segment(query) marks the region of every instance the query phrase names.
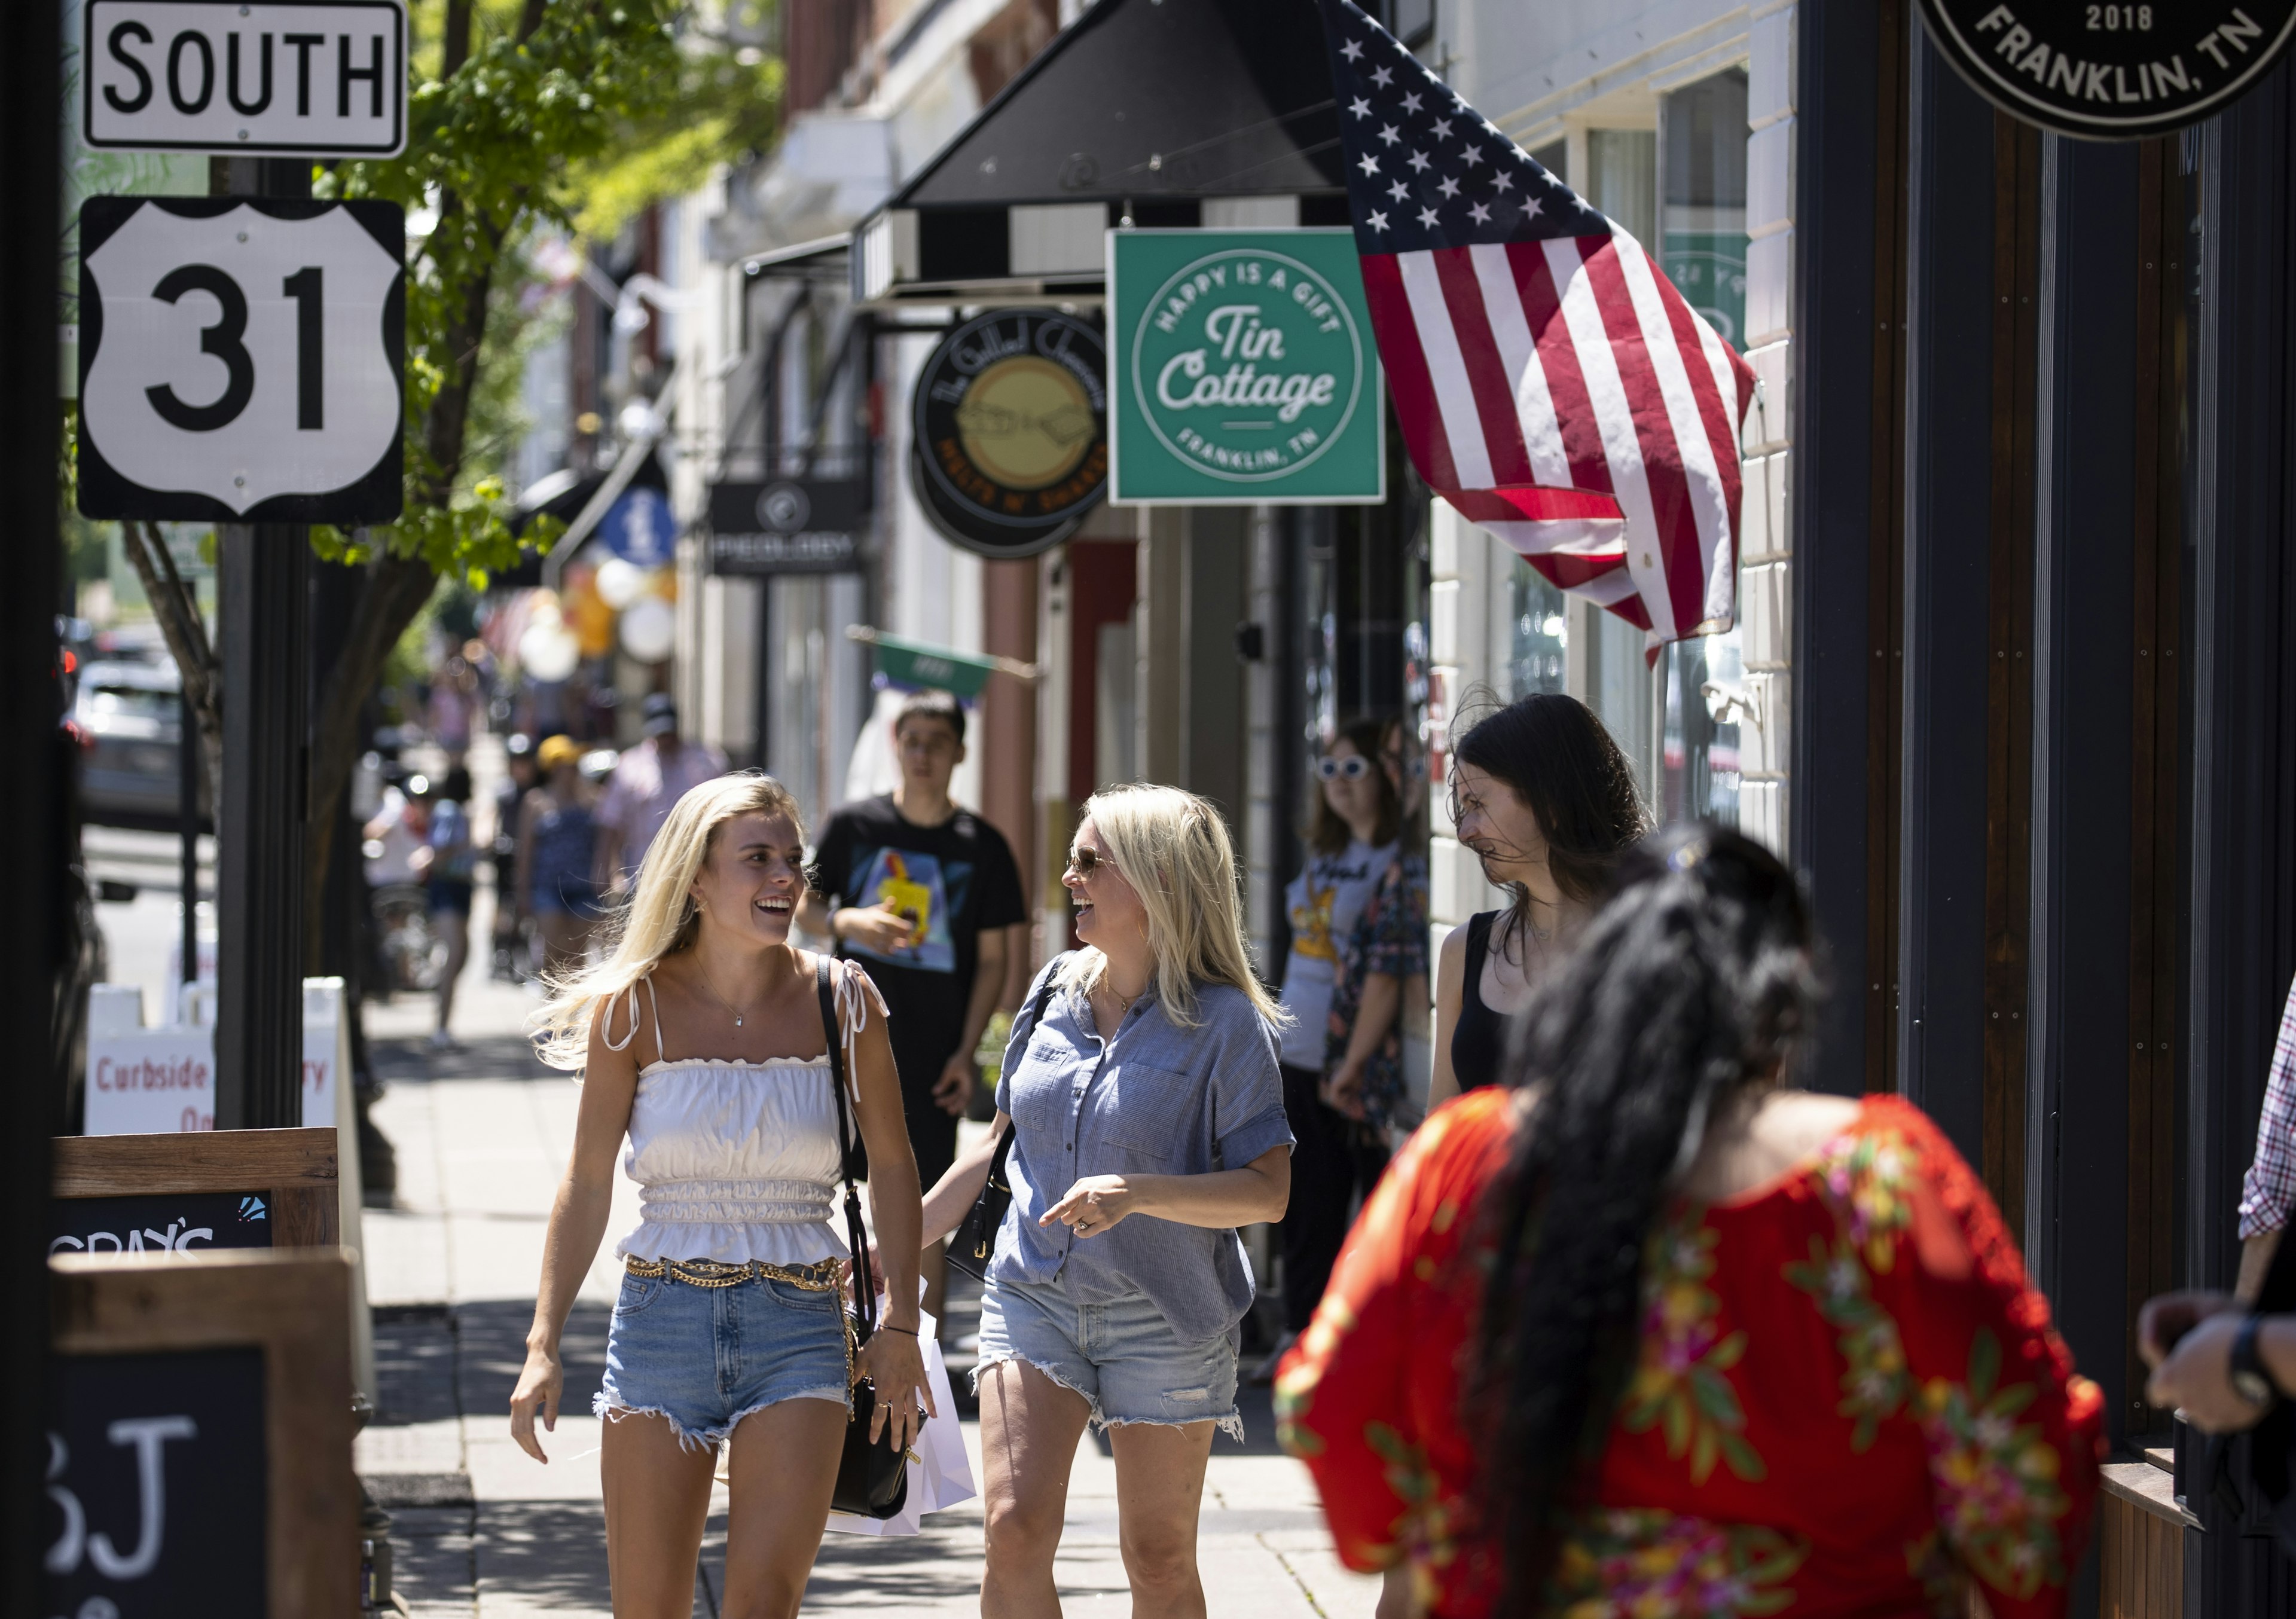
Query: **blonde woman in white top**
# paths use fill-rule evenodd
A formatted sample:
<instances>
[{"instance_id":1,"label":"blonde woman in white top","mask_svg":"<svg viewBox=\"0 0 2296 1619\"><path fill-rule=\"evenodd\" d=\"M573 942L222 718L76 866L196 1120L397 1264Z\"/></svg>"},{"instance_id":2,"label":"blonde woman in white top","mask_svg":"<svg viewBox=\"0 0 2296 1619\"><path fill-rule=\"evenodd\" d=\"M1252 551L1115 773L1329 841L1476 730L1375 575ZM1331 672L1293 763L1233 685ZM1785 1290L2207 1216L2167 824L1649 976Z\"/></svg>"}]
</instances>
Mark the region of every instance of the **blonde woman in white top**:
<instances>
[{"instance_id":1,"label":"blonde woman in white top","mask_svg":"<svg viewBox=\"0 0 2296 1619\"><path fill-rule=\"evenodd\" d=\"M824 1531L844 1439L852 1378L874 1381L879 1441L906 1448L931 1399L917 1333L921 1202L882 1004L858 968L833 965L838 1029L823 1028L815 959L788 944L791 916L805 889L804 835L792 797L772 778L752 773L708 781L683 795L645 855L617 939L603 963L563 982L537 1018L545 1061L582 1071L585 1083L572 1157L553 1207L527 1361L512 1402L513 1438L538 1460L547 1460L534 1427L553 1427L564 1386L559 1337L608 1221L615 1151L627 1134L627 1170L642 1189L644 1221L617 1247L627 1266L609 1335L602 1463L613 1607L619 1619L687 1619L718 1444L730 1445L726 1611L794 1616ZM888 1289L881 1329L855 1356L847 1339L840 1280L847 1248L828 1221L840 1160L827 1042L844 1045Z\"/></svg>"}]
</instances>

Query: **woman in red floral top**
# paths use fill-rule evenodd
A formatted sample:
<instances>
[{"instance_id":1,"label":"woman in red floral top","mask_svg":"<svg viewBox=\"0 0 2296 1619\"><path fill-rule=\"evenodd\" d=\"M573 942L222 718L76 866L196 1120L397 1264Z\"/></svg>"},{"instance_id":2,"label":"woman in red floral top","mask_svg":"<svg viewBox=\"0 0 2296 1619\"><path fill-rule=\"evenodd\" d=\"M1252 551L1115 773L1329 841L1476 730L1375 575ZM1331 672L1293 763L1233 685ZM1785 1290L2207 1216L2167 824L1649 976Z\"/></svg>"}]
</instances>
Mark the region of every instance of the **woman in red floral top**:
<instances>
[{"instance_id":1,"label":"woman in red floral top","mask_svg":"<svg viewBox=\"0 0 2296 1619\"><path fill-rule=\"evenodd\" d=\"M2100 1395L2073 1368L1990 1200L1956 1149L1919 1110L1892 1097L1851 1101L1780 1089L1792 1041L1810 1018L1810 924L1798 885L1775 858L1734 832L1682 831L1628 856L1620 893L1528 1015L1521 1089L1472 1092L1433 1116L1399 1155L1355 1228L1315 1321L1276 1379L1284 1443L1316 1475L1341 1557L1353 1568L1393 1570L1382 1615L1560 1612L1573 1619L1957 1615L1973 1581L1997 1619L2062 1615L2097 1489Z\"/></svg>"}]
</instances>

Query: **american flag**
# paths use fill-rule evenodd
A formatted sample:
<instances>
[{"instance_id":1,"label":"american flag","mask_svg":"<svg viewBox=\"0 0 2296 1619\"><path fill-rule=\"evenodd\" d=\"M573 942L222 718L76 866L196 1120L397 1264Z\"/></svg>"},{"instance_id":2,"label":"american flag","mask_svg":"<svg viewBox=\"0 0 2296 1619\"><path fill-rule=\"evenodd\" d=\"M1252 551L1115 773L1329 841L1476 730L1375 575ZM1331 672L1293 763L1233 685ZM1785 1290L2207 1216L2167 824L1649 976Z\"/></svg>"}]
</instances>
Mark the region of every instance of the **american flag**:
<instances>
[{"instance_id":1,"label":"american flag","mask_svg":"<svg viewBox=\"0 0 2296 1619\"><path fill-rule=\"evenodd\" d=\"M1349 0L1321 0L1367 301L1407 448L1423 480L1465 517L1494 531L1555 585L1589 599L1648 633L1649 644L1729 629L1734 618L1741 493L1738 429L1755 388L1751 370L1688 304L1636 240L1555 179Z\"/></svg>"}]
</instances>

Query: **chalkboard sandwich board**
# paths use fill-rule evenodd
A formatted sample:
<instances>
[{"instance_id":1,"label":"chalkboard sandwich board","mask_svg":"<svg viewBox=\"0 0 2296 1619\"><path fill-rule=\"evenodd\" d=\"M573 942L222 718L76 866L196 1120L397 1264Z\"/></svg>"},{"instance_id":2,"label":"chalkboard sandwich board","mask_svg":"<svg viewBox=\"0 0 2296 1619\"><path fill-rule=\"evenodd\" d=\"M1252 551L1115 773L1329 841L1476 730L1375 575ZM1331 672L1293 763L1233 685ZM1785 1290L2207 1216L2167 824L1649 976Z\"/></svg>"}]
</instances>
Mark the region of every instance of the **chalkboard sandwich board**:
<instances>
[{"instance_id":1,"label":"chalkboard sandwich board","mask_svg":"<svg viewBox=\"0 0 2296 1619\"><path fill-rule=\"evenodd\" d=\"M353 1619L358 1611L359 1495L352 1464L353 1422L346 1373L351 1263L344 1251L211 1252L58 1255L49 1260L54 1375L49 1409L42 1612L135 1619L194 1613L301 1619Z\"/></svg>"},{"instance_id":2,"label":"chalkboard sandwich board","mask_svg":"<svg viewBox=\"0 0 2296 1619\"><path fill-rule=\"evenodd\" d=\"M312 1128L55 1138L52 1142L53 1194L48 1236L50 1254L108 1252L184 1254L209 1249L332 1247L340 1238L337 1129Z\"/></svg>"}]
</instances>

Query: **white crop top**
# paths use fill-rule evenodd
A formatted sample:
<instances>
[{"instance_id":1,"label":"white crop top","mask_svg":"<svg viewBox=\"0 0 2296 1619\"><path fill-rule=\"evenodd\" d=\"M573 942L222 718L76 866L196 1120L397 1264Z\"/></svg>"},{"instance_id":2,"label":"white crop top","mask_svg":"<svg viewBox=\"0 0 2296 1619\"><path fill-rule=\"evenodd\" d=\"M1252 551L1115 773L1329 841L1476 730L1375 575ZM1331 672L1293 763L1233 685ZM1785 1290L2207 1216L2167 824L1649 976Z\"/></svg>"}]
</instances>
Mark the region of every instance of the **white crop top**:
<instances>
[{"instance_id":1,"label":"white crop top","mask_svg":"<svg viewBox=\"0 0 2296 1619\"><path fill-rule=\"evenodd\" d=\"M632 1106L624 1171L640 1187L642 1220L617 1247L618 1256L803 1265L849 1252L830 1219L840 1175L838 1122L827 1053L811 1059L777 1059L762 1062L709 1058L656 1060L641 1069ZM849 1075L855 1072L855 1042L865 1018L865 995L885 1016L884 1002L864 971L840 961L832 965L835 1004ZM610 1033L619 996L601 1010L608 1048L625 1050L637 1034L636 985L628 991L630 1027L619 1043ZM644 980L659 1051L663 1049L651 977Z\"/></svg>"}]
</instances>

